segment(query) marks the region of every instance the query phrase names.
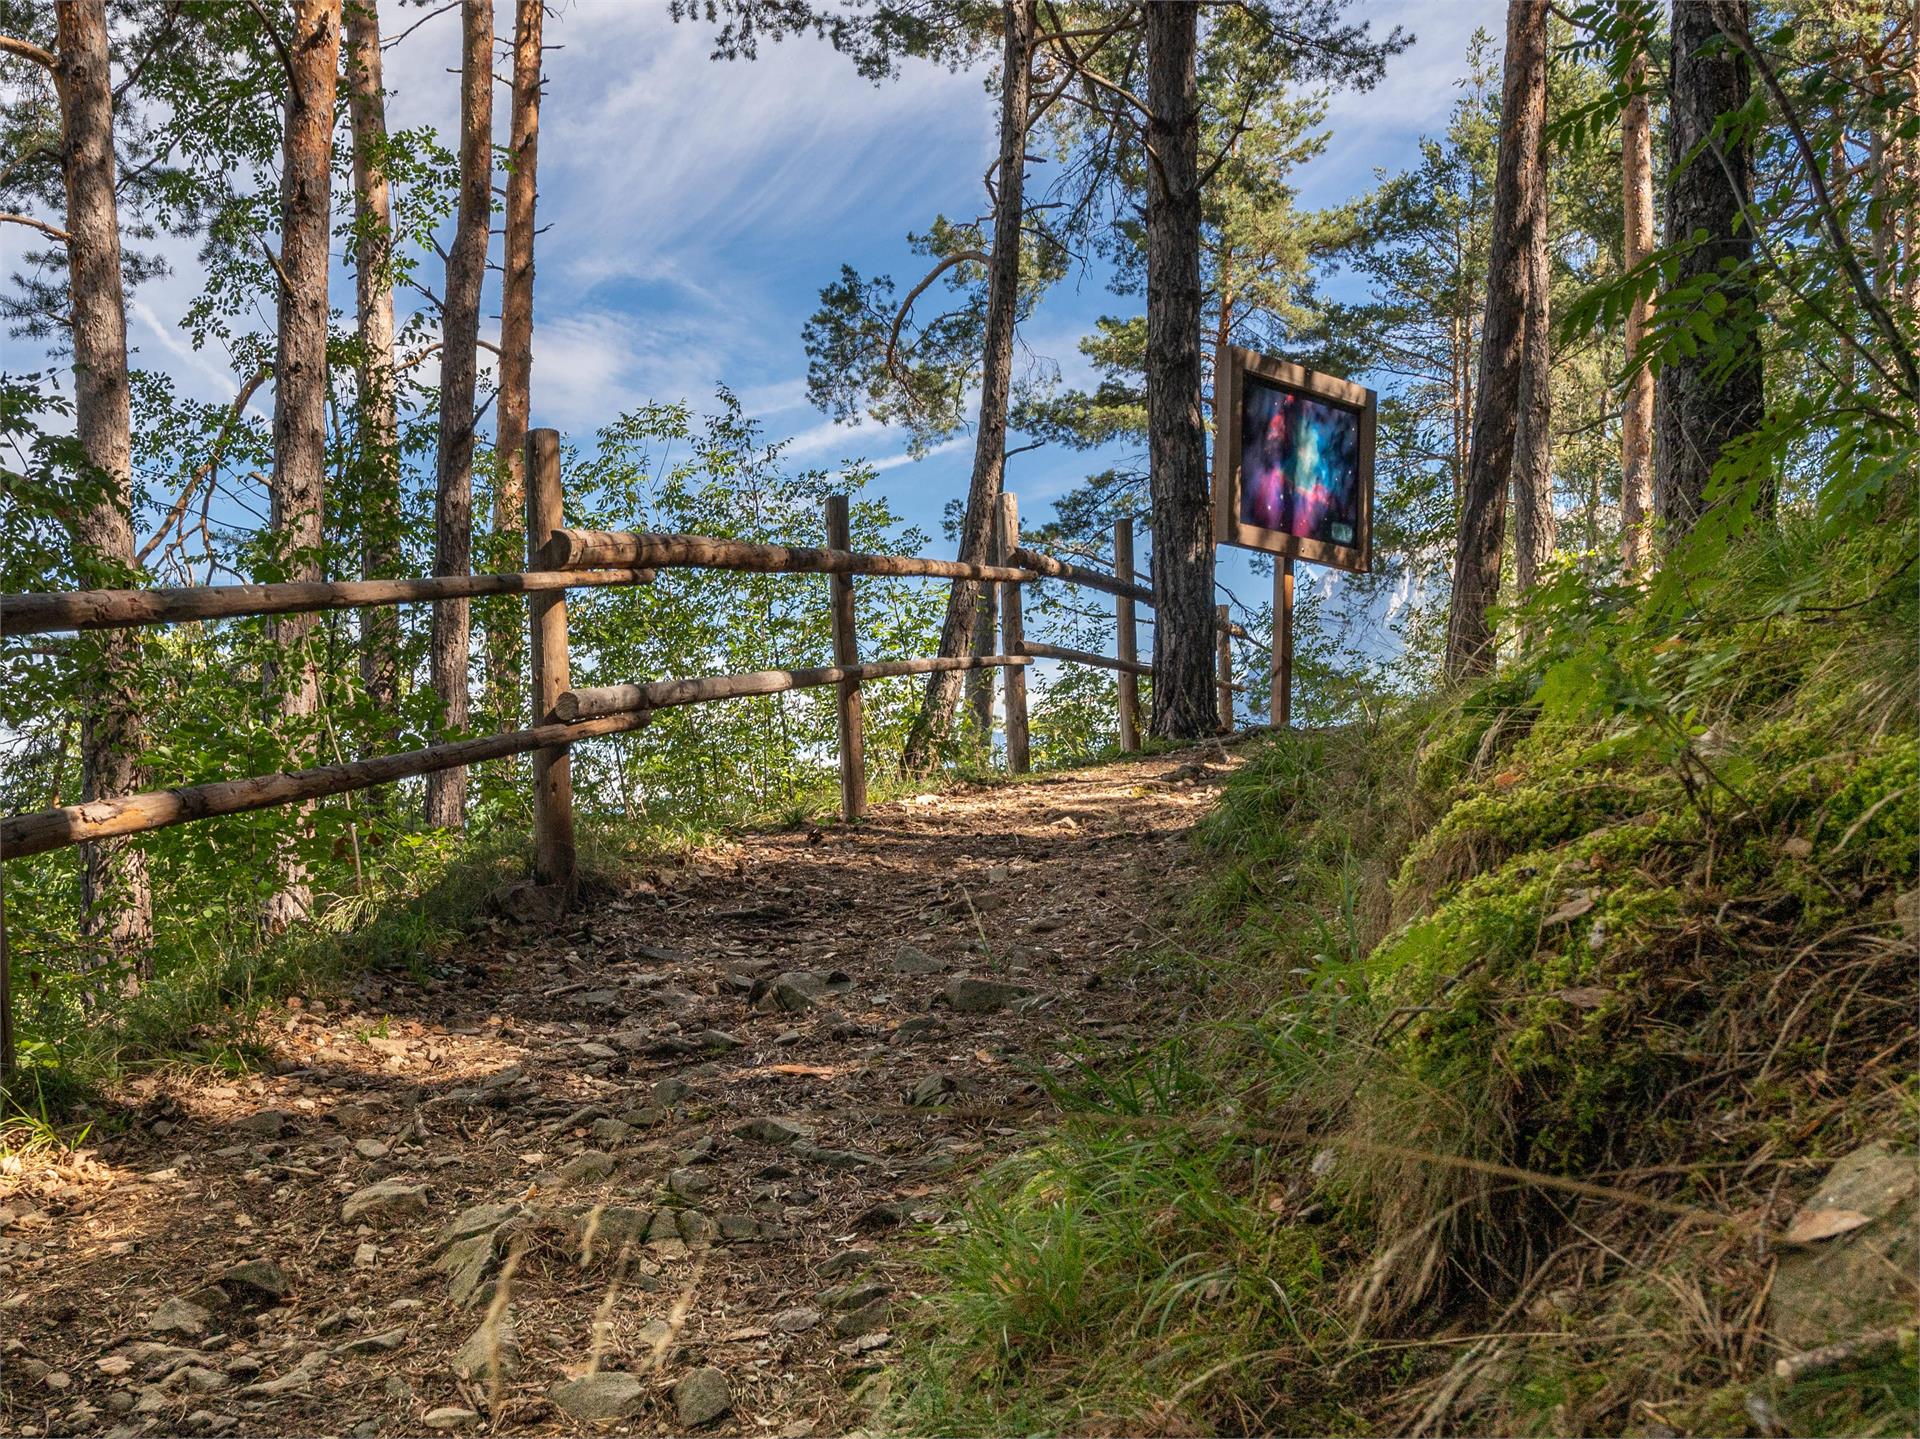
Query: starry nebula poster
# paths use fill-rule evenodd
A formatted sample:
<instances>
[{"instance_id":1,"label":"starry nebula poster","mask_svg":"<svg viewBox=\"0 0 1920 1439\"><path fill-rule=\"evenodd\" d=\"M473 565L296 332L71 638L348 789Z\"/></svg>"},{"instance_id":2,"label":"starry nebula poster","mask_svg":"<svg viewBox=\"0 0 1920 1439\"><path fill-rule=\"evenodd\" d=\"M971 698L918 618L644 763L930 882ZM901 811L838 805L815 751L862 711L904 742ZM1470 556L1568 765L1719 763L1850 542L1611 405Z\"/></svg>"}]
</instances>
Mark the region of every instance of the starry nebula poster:
<instances>
[{"instance_id":1,"label":"starry nebula poster","mask_svg":"<svg viewBox=\"0 0 1920 1439\"><path fill-rule=\"evenodd\" d=\"M1360 461L1360 412L1268 384L1250 374L1245 377L1241 408L1241 463L1239 519L1242 524L1330 545L1353 546L1358 542L1364 500Z\"/></svg>"}]
</instances>

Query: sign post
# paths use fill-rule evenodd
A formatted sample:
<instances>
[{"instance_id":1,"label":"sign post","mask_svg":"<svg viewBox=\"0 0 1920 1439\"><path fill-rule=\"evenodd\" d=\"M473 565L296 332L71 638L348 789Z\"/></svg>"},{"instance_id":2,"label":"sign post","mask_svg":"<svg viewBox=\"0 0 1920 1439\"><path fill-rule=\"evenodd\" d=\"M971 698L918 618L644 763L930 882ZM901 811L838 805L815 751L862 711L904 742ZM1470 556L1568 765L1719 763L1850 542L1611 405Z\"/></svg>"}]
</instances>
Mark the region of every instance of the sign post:
<instances>
[{"instance_id":1,"label":"sign post","mask_svg":"<svg viewBox=\"0 0 1920 1439\"><path fill-rule=\"evenodd\" d=\"M1270 716L1276 729L1290 726L1293 641L1294 560L1301 559L1355 572L1369 571L1377 397L1373 390L1236 346L1223 346L1217 354L1215 373L1216 423L1214 497L1216 543L1257 549L1275 556L1273 608L1273 664Z\"/></svg>"}]
</instances>

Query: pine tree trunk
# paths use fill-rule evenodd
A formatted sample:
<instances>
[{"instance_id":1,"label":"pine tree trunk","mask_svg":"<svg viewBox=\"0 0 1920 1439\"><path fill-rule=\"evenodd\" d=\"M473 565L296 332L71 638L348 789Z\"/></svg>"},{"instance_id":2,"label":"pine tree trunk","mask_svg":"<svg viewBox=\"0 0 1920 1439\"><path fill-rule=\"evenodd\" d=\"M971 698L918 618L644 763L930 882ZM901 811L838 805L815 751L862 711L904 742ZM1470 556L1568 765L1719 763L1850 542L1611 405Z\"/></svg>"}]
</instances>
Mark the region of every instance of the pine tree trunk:
<instances>
[{"instance_id":1,"label":"pine tree trunk","mask_svg":"<svg viewBox=\"0 0 1920 1439\"><path fill-rule=\"evenodd\" d=\"M328 368L327 363L331 156L340 45L341 0L295 0L283 151L279 316L275 363L274 454L269 519L282 553L285 577L292 581L320 580L327 431ZM297 615L271 621L270 632L279 659L266 678L271 691L278 689L291 759L312 753L320 675L309 643L315 616ZM281 889L266 902L264 920L269 930L280 930L309 913L311 898L304 865L290 850L281 857Z\"/></svg>"},{"instance_id":2,"label":"pine tree trunk","mask_svg":"<svg viewBox=\"0 0 1920 1439\"><path fill-rule=\"evenodd\" d=\"M1031 68L1036 20L1036 0L1007 0L1003 7L1003 84L993 243L990 263L980 402L975 454L957 557L963 563L985 564L1003 478L1020 264L1021 224L1024 213L1025 147L1031 89ZM962 672L930 674L920 710L902 753L902 769L910 773L927 771L949 739L965 681ZM974 633L981 588L975 581L955 580L950 588L938 654L944 657L965 655Z\"/></svg>"},{"instance_id":3,"label":"pine tree trunk","mask_svg":"<svg viewBox=\"0 0 1920 1439\"><path fill-rule=\"evenodd\" d=\"M460 175L455 238L447 260L442 332L434 574L463 575L471 571L472 490L479 313L488 244L492 166L492 0L463 0ZM431 636L431 676L446 731L464 730L469 720L469 601L460 598L435 605ZM425 816L430 825L455 831L463 826L466 771L459 768L428 777Z\"/></svg>"},{"instance_id":4,"label":"pine tree trunk","mask_svg":"<svg viewBox=\"0 0 1920 1439\"><path fill-rule=\"evenodd\" d=\"M1621 545L1625 569L1630 576L1644 573L1651 555L1652 445L1655 383L1651 369L1637 366L1651 319L1651 297L1635 298L1626 321L1625 344L1629 376L1622 419ZM1628 270L1644 262L1654 247L1652 131L1649 101L1643 92L1630 98L1622 112L1624 228L1623 260ZM1636 91L1647 82L1647 57L1637 54L1627 77Z\"/></svg>"},{"instance_id":5,"label":"pine tree trunk","mask_svg":"<svg viewBox=\"0 0 1920 1439\"><path fill-rule=\"evenodd\" d=\"M1491 669L1495 646L1488 612L1499 593L1509 483L1513 475L1526 353L1528 291L1532 288L1528 260L1545 203L1531 193L1540 180L1538 160L1544 128L1547 0L1509 0L1499 143L1492 216L1487 291L1472 431L1456 548L1445 662L1449 679Z\"/></svg>"},{"instance_id":6,"label":"pine tree trunk","mask_svg":"<svg viewBox=\"0 0 1920 1439\"><path fill-rule=\"evenodd\" d=\"M537 146L542 79L541 54L544 0L517 0L513 67L510 159L505 218L505 270L502 295L500 381L495 457L497 479L492 518L499 554L520 554L525 502L525 442L529 422L532 349ZM502 620L487 632L487 679L492 710L502 730L517 728L522 714L522 623L514 606L495 607Z\"/></svg>"},{"instance_id":7,"label":"pine tree trunk","mask_svg":"<svg viewBox=\"0 0 1920 1439\"><path fill-rule=\"evenodd\" d=\"M1673 7L1669 110L1668 243L1680 247L1675 284L1683 286L1731 267L1716 283L1735 315L1750 309L1752 242L1744 212L1751 193L1752 160L1747 145L1725 135L1714 136L1715 119L1747 105L1752 84L1745 59L1720 37L1712 6L1679 3ZM1662 542L1671 545L1687 535L1704 510L1709 479L1726 443L1756 428L1764 415L1760 342L1756 328L1732 355L1721 350L1669 360L1656 381L1654 488ZM1745 22L1746 0L1731 0L1731 6ZM1686 238L1702 230L1708 238L1696 245ZM1682 165L1697 147L1702 153Z\"/></svg>"},{"instance_id":8,"label":"pine tree trunk","mask_svg":"<svg viewBox=\"0 0 1920 1439\"><path fill-rule=\"evenodd\" d=\"M1526 288L1520 389L1512 485L1513 494L1517 593L1523 599L1534 589L1555 548L1556 536L1552 481L1549 215L1544 115L1544 62L1542 66L1542 127L1525 187L1529 211L1521 227L1525 237L1524 270Z\"/></svg>"},{"instance_id":9,"label":"pine tree trunk","mask_svg":"<svg viewBox=\"0 0 1920 1439\"><path fill-rule=\"evenodd\" d=\"M344 17L348 51L347 77L353 141L356 297L360 357L361 577L368 579L397 577L400 557L400 494L393 285L391 266L392 228L390 185L384 169L387 132L384 103L378 0L347 0ZM399 699L400 614L394 607L376 606L361 612L361 673L367 696L383 714L394 716Z\"/></svg>"},{"instance_id":10,"label":"pine tree trunk","mask_svg":"<svg viewBox=\"0 0 1920 1439\"><path fill-rule=\"evenodd\" d=\"M1146 381L1156 609L1151 734L1171 738L1195 738L1217 732L1220 719L1214 687L1214 555L1201 398L1200 190L1198 176L1199 101L1195 68L1198 6L1190 0L1170 0L1146 7L1148 189L1146 223L1148 281Z\"/></svg>"},{"instance_id":11,"label":"pine tree trunk","mask_svg":"<svg viewBox=\"0 0 1920 1439\"><path fill-rule=\"evenodd\" d=\"M107 17L103 0L71 0L56 7L58 64L56 75L63 124L76 426L83 450L107 488L74 517L76 549L86 583L107 586L130 585L136 568L131 523L130 391L116 198ZM109 799L144 788L138 687L139 639L123 630L92 638L81 699L83 800ZM92 958L139 962L152 935L151 892L144 854L129 839L83 846L81 926L83 937L106 948Z\"/></svg>"}]
</instances>

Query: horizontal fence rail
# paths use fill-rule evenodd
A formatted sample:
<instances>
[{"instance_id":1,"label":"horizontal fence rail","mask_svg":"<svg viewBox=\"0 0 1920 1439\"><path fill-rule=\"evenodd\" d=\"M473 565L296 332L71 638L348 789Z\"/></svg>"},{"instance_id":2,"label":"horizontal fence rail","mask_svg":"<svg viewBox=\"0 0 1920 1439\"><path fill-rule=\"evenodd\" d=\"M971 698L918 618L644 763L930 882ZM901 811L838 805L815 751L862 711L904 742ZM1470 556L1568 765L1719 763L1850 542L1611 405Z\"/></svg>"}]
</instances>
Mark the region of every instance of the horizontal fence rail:
<instances>
[{"instance_id":1,"label":"horizontal fence rail","mask_svg":"<svg viewBox=\"0 0 1920 1439\"><path fill-rule=\"evenodd\" d=\"M1153 665L1142 661L1107 656L1094 652L1028 640L1022 642L1022 653L1033 657L1048 658L1117 671L1136 676L1151 676Z\"/></svg>"},{"instance_id":2,"label":"horizontal fence rail","mask_svg":"<svg viewBox=\"0 0 1920 1439\"><path fill-rule=\"evenodd\" d=\"M1004 673L1006 759L1016 774L1029 766L1026 670L1038 656L1119 671L1122 749L1138 748L1137 678L1153 670L1135 655L1135 604L1154 605L1152 588L1133 582L1131 521L1115 525L1115 576L1021 548L1017 504L1011 493L998 497L989 563L864 553L850 548L849 500L830 496L825 504L826 547L797 547L694 535L564 529L558 432L539 428L527 434L527 569L520 573L0 595L0 636L112 629L506 595L527 597L535 725L503 734L443 742L407 752L109 798L0 818L0 859L11 860L210 818L296 804L525 753L533 754L534 876L571 896L576 884L569 750L576 741L640 730L658 709L835 685L842 815L852 821L866 811L861 686L866 681L960 670ZM565 601L568 589L645 585L667 567L829 576L833 665L575 689L571 686ZM855 629L854 576L934 578L997 585L1002 653L996 653L990 624L970 655L861 662ZM1114 594L1118 658L1024 639L1021 588L1046 577ZM4 922L0 920L0 1073L14 1066ZM1246 635L1218 614L1223 709L1230 710L1228 635Z\"/></svg>"},{"instance_id":3,"label":"horizontal fence rail","mask_svg":"<svg viewBox=\"0 0 1920 1439\"><path fill-rule=\"evenodd\" d=\"M431 773L642 727L651 716L638 713L599 718L579 723L550 723L504 734L441 744L398 754L290 772L171 789L14 816L0 820L0 853L10 860L76 844L134 834L201 819L297 803Z\"/></svg>"},{"instance_id":4,"label":"horizontal fence rail","mask_svg":"<svg viewBox=\"0 0 1920 1439\"><path fill-rule=\"evenodd\" d=\"M591 688L564 692L553 707L557 718L566 721L751 696L759 696L835 684L948 671L1006 667L1030 663L1025 656L997 655L928 658L813 667Z\"/></svg>"},{"instance_id":5,"label":"horizontal fence rail","mask_svg":"<svg viewBox=\"0 0 1920 1439\"><path fill-rule=\"evenodd\" d=\"M229 618L369 607L448 599L548 592L573 588L646 584L655 578L650 570L630 567L584 571L566 570L382 580L0 594L0 637L43 632L125 628Z\"/></svg>"},{"instance_id":6,"label":"horizontal fence rail","mask_svg":"<svg viewBox=\"0 0 1920 1439\"><path fill-rule=\"evenodd\" d=\"M554 570L577 570L616 566L656 568L698 568L764 573L862 574L886 577L932 577L968 580L1026 582L1036 578L1030 571L1010 566L980 565L922 557L879 555L841 549L796 547L681 534L606 532L557 529L539 552L539 563Z\"/></svg>"}]
</instances>

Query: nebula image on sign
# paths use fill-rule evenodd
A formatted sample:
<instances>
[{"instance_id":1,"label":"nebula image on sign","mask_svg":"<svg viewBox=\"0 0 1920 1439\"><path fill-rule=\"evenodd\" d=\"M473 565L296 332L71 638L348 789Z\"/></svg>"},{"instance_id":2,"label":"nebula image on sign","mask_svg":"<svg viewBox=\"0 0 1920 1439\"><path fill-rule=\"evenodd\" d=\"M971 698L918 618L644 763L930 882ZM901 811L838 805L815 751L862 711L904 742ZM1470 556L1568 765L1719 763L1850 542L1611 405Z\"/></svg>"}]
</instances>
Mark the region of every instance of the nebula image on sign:
<instances>
[{"instance_id":1,"label":"nebula image on sign","mask_svg":"<svg viewBox=\"0 0 1920 1439\"><path fill-rule=\"evenodd\" d=\"M1242 407L1240 523L1335 545L1350 546L1357 544L1363 499L1359 463L1360 412L1267 384L1250 373L1245 380Z\"/></svg>"}]
</instances>

